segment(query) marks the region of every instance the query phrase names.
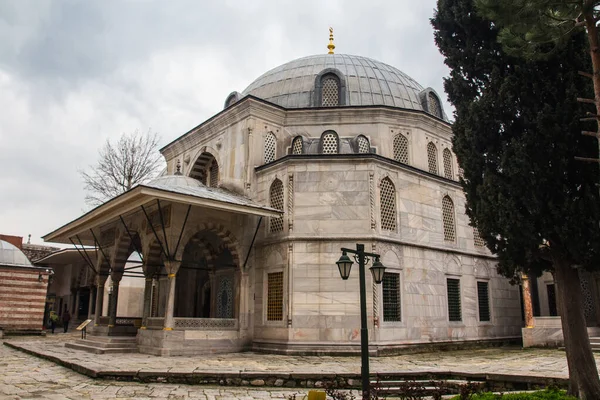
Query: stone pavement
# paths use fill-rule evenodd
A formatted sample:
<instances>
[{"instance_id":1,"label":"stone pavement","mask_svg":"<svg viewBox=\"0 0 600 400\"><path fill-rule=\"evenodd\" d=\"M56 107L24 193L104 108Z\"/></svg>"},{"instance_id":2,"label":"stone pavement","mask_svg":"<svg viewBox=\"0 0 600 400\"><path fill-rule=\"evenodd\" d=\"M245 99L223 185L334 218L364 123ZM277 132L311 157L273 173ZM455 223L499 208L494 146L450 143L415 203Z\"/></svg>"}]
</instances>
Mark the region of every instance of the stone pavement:
<instances>
[{"instance_id":1,"label":"stone pavement","mask_svg":"<svg viewBox=\"0 0 600 400\"><path fill-rule=\"evenodd\" d=\"M133 382L110 381L90 378L72 371L49 361L43 360L16 350L0 345L0 399L52 399L56 400L69 399L112 399L116 398L135 399L189 399L222 400L239 399L246 400L263 399L285 399L294 394L300 394L295 398L302 399L307 391L300 389L280 389L234 388L153 383L148 384Z\"/></svg>"}]
</instances>

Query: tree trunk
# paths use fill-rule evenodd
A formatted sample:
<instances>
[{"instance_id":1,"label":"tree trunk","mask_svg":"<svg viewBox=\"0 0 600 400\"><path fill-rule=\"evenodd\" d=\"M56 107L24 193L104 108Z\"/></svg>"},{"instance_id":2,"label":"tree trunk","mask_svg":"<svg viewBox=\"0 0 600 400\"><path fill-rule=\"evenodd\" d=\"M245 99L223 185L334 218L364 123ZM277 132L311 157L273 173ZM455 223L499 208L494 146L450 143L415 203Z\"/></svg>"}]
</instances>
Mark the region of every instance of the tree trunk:
<instances>
[{"instance_id":1,"label":"tree trunk","mask_svg":"<svg viewBox=\"0 0 600 400\"><path fill-rule=\"evenodd\" d=\"M594 357L590 345L584 313L579 275L577 270L564 260L555 260L554 265L555 277L558 288L558 299L561 307L561 320L569 372L569 393L583 400L600 400L600 381Z\"/></svg>"},{"instance_id":2,"label":"tree trunk","mask_svg":"<svg viewBox=\"0 0 600 400\"><path fill-rule=\"evenodd\" d=\"M596 110L596 115L600 117L600 41L598 35L598 31L593 13L594 7L591 1L588 0L585 5L588 11L584 14L585 23L589 45L590 55L592 63L593 75L594 98ZM597 133L600 135L600 118L597 116ZM600 136L597 135L599 158L600 156Z\"/></svg>"}]
</instances>

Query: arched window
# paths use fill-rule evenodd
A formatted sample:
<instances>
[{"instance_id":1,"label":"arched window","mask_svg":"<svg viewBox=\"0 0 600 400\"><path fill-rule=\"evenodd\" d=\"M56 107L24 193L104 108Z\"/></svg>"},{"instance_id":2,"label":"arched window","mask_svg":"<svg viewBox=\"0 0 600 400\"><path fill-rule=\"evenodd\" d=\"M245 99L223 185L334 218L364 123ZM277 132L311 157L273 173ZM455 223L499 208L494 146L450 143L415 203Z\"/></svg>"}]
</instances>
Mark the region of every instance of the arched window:
<instances>
[{"instance_id":1,"label":"arched window","mask_svg":"<svg viewBox=\"0 0 600 400\"><path fill-rule=\"evenodd\" d=\"M396 231L397 227L396 195L394 186L391 180L386 177L381 181L380 188L380 220L382 230Z\"/></svg>"},{"instance_id":2,"label":"arched window","mask_svg":"<svg viewBox=\"0 0 600 400\"><path fill-rule=\"evenodd\" d=\"M339 142L338 137L336 133L332 131L328 131L323 134L321 140L321 154L338 154Z\"/></svg>"},{"instance_id":3,"label":"arched window","mask_svg":"<svg viewBox=\"0 0 600 400\"><path fill-rule=\"evenodd\" d=\"M443 152L444 172L444 176L449 179L454 179L453 174L452 160L452 156L451 152L447 147Z\"/></svg>"},{"instance_id":4,"label":"arched window","mask_svg":"<svg viewBox=\"0 0 600 400\"><path fill-rule=\"evenodd\" d=\"M296 136L298 137L295 137L292 143L292 154L296 155L299 154L303 154L303 140L301 136Z\"/></svg>"},{"instance_id":5,"label":"arched window","mask_svg":"<svg viewBox=\"0 0 600 400\"><path fill-rule=\"evenodd\" d=\"M217 162L213 155L207 152L204 152L199 156L191 170L190 177L198 180L204 184L211 187L217 187L219 180L219 167Z\"/></svg>"},{"instance_id":6,"label":"arched window","mask_svg":"<svg viewBox=\"0 0 600 400\"><path fill-rule=\"evenodd\" d=\"M365 136L361 135L357 137L358 153L370 153L370 145L369 141Z\"/></svg>"},{"instance_id":7,"label":"arched window","mask_svg":"<svg viewBox=\"0 0 600 400\"><path fill-rule=\"evenodd\" d=\"M270 188L270 207L283 211L284 207L283 190L283 185L281 180L275 179ZM278 217L271 217L270 222L270 232L279 232L283 231L283 216Z\"/></svg>"},{"instance_id":8,"label":"arched window","mask_svg":"<svg viewBox=\"0 0 600 400\"><path fill-rule=\"evenodd\" d=\"M437 161L437 149L433 142L429 142L427 146L428 164L429 172L432 173L437 174L438 172Z\"/></svg>"},{"instance_id":9,"label":"arched window","mask_svg":"<svg viewBox=\"0 0 600 400\"><path fill-rule=\"evenodd\" d=\"M332 74L325 74L321 79L321 106L327 107L334 106L338 106L340 103L340 84L339 79L336 75Z\"/></svg>"},{"instance_id":10,"label":"arched window","mask_svg":"<svg viewBox=\"0 0 600 400\"><path fill-rule=\"evenodd\" d=\"M485 242L481 237L477 227L473 227L474 241L474 245L478 247L483 247L485 246Z\"/></svg>"},{"instance_id":11,"label":"arched window","mask_svg":"<svg viewBox=\"0 0 600 400\"><path fill-rule=\"evenodd\" d=\"M452 201L449 196L444 196L442 203L442 216L443 222L444 240L449 241L455 241L456 233L455 227L454 206Z\"/></svg>"},{"instance_id":12,"label":"arched window","mask_svg":"<svg viewBox=\"0 0 600 400\"><path fill-rule=\"evenodd\" d=\"M394 137L393 144L394 158L395 160L403 163L408 164L409 160L408 153L408 141L407 137L402 134L398 134Z\"/></svg>"},{"instance_id":13,"label":"arched window","mask_svg":"<svg viewBox=\"0 0 600 400\"><path fill-rule=\"evenodd\" d=\"M441 108L439 99L437 97L433 92L429 92L428 96L429 106L429 112L433 115L439 118L442 118Z\"/></svg>"},{"instance_id":14,"label":"arched window","mask_svg":"<svg viewBox=\"0 0 600 400\"><path fill-rule=\"evenodd\" d=\"M275 161L276 153L276 139L275 135L270 131L265 137L264 144L264 160L265 164Z\"/></svg>"}]
</instances>

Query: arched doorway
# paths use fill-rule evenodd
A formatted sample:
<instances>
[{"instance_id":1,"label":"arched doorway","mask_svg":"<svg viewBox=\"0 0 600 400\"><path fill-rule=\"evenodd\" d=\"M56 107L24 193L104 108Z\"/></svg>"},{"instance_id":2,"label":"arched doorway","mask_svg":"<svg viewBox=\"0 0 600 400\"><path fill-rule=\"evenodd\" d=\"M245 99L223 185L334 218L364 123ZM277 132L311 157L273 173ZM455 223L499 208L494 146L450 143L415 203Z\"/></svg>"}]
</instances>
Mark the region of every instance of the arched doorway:
<instances>
[{"instance_id":1,"label":"arched doorway","mask_svg":"<svg viewBox=\"0 0 600 400\"><path fill-rule=\"evenodd\" d=\"M239 285L238 266L228 246L219 238L215 232L204 230L193 236L184 249L181 266L177 274L175 306L174 313L175 317L184 318L209 318L232 319L237 317L238 289Z\"/></svg>"}]
</instances>

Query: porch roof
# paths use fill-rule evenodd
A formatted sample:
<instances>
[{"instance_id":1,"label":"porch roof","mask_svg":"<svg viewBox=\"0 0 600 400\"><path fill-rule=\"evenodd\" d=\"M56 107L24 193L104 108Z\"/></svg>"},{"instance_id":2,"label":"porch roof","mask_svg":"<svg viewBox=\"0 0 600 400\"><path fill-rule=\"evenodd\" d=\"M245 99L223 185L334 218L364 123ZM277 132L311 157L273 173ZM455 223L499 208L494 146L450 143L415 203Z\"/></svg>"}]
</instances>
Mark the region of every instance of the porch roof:
<instances>
[{"instance_id":1,"label":"porch roof","mask_svg":"<svg viewBox=\"0 0 600 400\"><path fill-rule=\"evenodd\" d=\"M283 211L262 205L247 198L224 189L209 187L192 178L180 175L168 175L157 178L150 182L139 185L120 195L113 198L84 214L78 218L43 236L44 242L71 243L70 239L79 236L76 242L80 240L83 245L94 245L94 240L89 231L117 220L121 217L139 212L141 207L157 200L173 203L178 203L208 210L218 210L242 214L269 217L280 217Z\"/></svg>"}]
</instances>

